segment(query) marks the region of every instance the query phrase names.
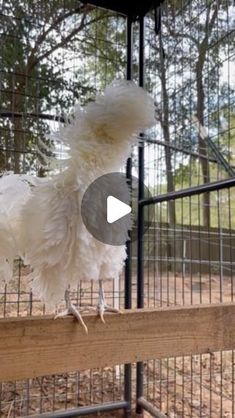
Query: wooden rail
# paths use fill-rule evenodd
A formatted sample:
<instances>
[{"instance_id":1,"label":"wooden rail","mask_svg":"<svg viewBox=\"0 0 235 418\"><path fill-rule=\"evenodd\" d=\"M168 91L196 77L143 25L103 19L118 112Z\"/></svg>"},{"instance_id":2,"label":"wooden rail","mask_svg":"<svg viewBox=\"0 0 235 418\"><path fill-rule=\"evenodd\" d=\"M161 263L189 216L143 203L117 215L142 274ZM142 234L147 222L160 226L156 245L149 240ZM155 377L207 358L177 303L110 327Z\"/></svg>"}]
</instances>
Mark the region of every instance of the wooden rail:
<instances>
[{"instance_id":1,"label":"wooden rail","mask_svg":"<svg viewBox=\"0 0 235 418\"><path fill-rule=\"evenodd\" d=\"M85 316L85 320L90 333L86 336L83 329L73 318L59 319L55 320L51 317L31 317L0 320L0 381L15 380L35 377L91 368L95 368L133 362L150 359L194 354L225 350L235 349L235 304L219 304L210 306L206 305L188 307L179 307L143 310L126 311L121 314L106 314L106 324L102 324L100 320L94 315Z\"/></svg>"}]
</instances>

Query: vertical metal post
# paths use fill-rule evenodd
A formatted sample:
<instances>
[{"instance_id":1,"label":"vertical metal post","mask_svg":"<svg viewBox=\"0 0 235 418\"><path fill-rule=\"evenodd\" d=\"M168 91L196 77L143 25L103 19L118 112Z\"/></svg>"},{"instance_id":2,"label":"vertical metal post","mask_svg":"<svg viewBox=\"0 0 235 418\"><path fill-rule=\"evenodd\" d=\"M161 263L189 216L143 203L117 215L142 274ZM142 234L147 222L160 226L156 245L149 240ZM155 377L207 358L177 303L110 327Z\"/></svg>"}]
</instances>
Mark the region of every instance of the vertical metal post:
<instances>
[{"instance_id":1,"label":"vertical metal post","mask_svg":"<svg viewBox=\"0 0 235 418\"><path fill-rule=\"evenodd\" d=\"M132 304L132 262L131 239L126 243L127 253L127 258L125 264L125 309L130 309ZM129 15L127 18L127 61L126 76L127 80L132 80L132 61L133 53L132 49L133 45L133 20ZM125 400L129 406L125 411L125 417L127 418L131 411L132 384L131 368L131 364L126 364L124 372L125 372L124 392ZM132 171L132 160L130 157L127 162L126 171L126 175L131 187Z\"/></svg>"},{"instance_id":2,"label":"vertical metal post","mask_svg":"<svg viewBox=\"0 0 235 418\"><path fill-rule=\"evenodd\" d=\"M137 253L137 308L144 308L144 240L143 236L144 228L144 207L138 204L138 230ZM141 16L139 26L139 86L144 87L144 17ZM140 201L144 196L144 147L142 143L138 149L138 177L139 181L138 190L138 200ZM142 413L142 407L138 403L138 399L143 396L143 362L137 362L136 390L137 404L136 409L137 413Z\"/></svg>"}]
</instances>

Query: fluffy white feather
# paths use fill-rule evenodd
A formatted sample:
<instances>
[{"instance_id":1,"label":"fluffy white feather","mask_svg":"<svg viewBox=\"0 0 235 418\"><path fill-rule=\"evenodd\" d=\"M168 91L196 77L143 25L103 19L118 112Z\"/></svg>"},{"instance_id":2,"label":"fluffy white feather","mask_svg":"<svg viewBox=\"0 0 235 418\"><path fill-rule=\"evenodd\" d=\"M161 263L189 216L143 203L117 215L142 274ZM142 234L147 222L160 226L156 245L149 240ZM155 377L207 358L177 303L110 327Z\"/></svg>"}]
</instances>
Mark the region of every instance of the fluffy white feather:
<instances>
[{"instance_id":1,"label":"fluffy white feather","mask_svg":"<svg viewBox=\"0 0 235 418\"><path fill-rule=\"evenodd\" d=\"M18 257L22 255L20 250L19 235L21 227L21 210L31 196L31 189L39 180L34 177L22 175L8 174L0 177L0 257L0 277L4 280L9 280L12 276L14 258Z\"/></svg>"},{"instance_id":2,"label":"fluffy white feather","mask_svg":"<svg viewBox=\"0 0 235 418\"><path fill-rule=\"evenodd\" d=\"M18 254L24 257L25 263L32 265L33 289L40 298L52 305L56 304L62 297L68 285L77 284L79 280L97 280L101 278L114 278L118 276L122 268L126 255L125 246L110 246L97 241L87 230L82 221L81 214L81 203L83 195L90 183L100 176L109 172L118 171L130 155L132 146L136 141L138 132L154 124L154 106L153 101L144 90L130 82L122 81L117 81L105 90L104 95L99 95L94 103L89 103L85 109L77 108L72 123L64 127L60 133L60 138L70 149L70 158L66 169L61 173L32 185L30 181L13 176L14 180L19 188L19 192L15 198L10 191L10 187L2 188L1 182L10 180L9 176L0 180L0 192L4 198L4 202L12 201L12 211L8 211L6 204L0 218L0 240L5 234L9 237L5 240L5 250L0 249L0 259L11 260ZM4 230L2 219L7 215L7 234ZM15 245L11 245L11 240L15 241ZM98 213L102 208L97 208Z\"/></svg>"}]
</instances>

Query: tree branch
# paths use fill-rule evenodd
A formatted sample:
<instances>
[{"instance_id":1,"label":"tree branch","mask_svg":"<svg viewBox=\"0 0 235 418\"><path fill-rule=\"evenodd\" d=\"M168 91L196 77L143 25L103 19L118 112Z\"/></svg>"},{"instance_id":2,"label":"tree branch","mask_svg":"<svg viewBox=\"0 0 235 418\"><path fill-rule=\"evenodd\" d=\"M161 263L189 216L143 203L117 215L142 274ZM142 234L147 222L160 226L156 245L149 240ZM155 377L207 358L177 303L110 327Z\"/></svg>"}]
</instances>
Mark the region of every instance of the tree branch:
<instances>
[{"instance_id":1,"label":"tree branch","mask_svg":"<svg viewBox=\"0 0 235 418\"><path fill-rule=\"evenodd\" d=\"M51 26L40 35L39 36L36 42L34 47L31 52L32 57L36 52L37 52L38 48L44 41L51 31L53 30L61 23L69 17L74 15L75 14L80 12L80 11L84 8L79 5L80 6L76 8L67 12L67 13L62 14L56 19L52 22Z\"/></svg>"},{"instance_id":2,"label":"tree branch","mask_svg":"<svg viewBox=\"0 0 235 418\"><path fill-rule=\"evenodd\" d=\"M42 60L49 57L50 55L58 49L63 47L70 41L71 41L74 36L86 27L92 24L101 20L105 17L105 15L99 16L95 18L90 20L86 23L85 24L86 20L87 12L85 11L81 19L81 21L78 27L74 28L69 35L63 38L60 42L55 45L50 49L37 57L32 58L28 63L28 72L32 71L33 68Z\"/></svg>"},{"instance_id":3,"label":"tree branch","mask_svg":"<svg viewBox=\"0 0 235 418\"><path fill-rule=\"evenodd\" d=\"M214 2L210 3L210 4L207 9L206 22L206 26L205 24L206 30L205 36L204 38L200 45L200 50L201 50L200 54L204 54L204 56L209 45L209 38L211 34L213 28L218 14L219 6L221 4L221 0L217 0L217 2L215 2L215 6L211 19L210 20L211 5L214 4Z\"/></svg>"},{"instance_id":4,"label":"tree branch","mask_svg":"<svg viewBox=\"0 0 235 418\"><path fill-rule=\"evenodd\" d=\"M174 30L165 22L166 27L170 35L175 37L182 38L186 38L190 40L198 47L199 47L199 43L197 39L190 34L185 33L181 33L177 32Z\"/></svg>"}]
</instances>

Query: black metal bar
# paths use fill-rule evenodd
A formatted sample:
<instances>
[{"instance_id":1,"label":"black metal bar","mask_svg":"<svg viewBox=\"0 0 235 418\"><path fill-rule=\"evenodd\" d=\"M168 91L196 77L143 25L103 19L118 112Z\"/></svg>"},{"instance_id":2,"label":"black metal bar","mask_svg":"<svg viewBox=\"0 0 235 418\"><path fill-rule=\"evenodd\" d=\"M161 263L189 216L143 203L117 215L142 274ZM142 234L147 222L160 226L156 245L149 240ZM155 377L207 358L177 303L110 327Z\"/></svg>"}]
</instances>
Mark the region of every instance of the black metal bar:
<instances>
[{"instance_id":1,"label":"black metal bar","mask_svg":"<svg viewBox=\"0 0 235 418\"><path fill-rule=\"evenodd\" d=\"M230 178L223 180L217 181L210 183L192 187L181 190L171 192L157 196L155 196L148 198L141 199L139 202L139 206L146 206L159 203L191 196L208 192L216 191L227 188L235 187L235 177Z\"/></svg>"},{"instance_id":2,"label":"black metal bar","mask_svg":"<svg viewBox=\"0 0 235 418\"><path fill-rule=\"evenodd\" d=\"M133 22L131 18L129 16L127 19L127 37L126 35L127 41L127 57L126 76L127 80L132 80L132 76L133 60Z\"/></svg>"},{"instance_id":3,"label":"black metal bar","mask_svg":"<svg viewBox=\"0 0 235 418\"><path fill-rule=\"evenodd\" d=\"M138 227L137 254L137 308L144 308L144 265L143 261L144 257L144 243L143 239L144 233L144 207L140 205L138 207L138 218L137 223ZM139 83L140 87L144 87L144 18L141 18L139 24ZM144 145L145 144L141 143L138 149L138 181L139 179L138 188L138 199L139 201L144 198ZM137 362L136 380L136 395L137 399L143 396L143 362ZM137 403L136 408L136 413L141 413L142 409L141 405Z\"/></svg>"},{"instance_id":4,"label":"black metal bar","mask_svg":"<svg viewBox=\"0 0 235 418\"><path fill-rule=\"evenodd\" d=\"M102 412L115 411L113 410L124 409L128 407L127 402L123 401L117 401L115 402L109 402L98 405L94 405L82 407L74 408L62 411L47 413L45 413L38 415L29 416L28 418L68 418L72 417L85 416L91 414Z\"/></svg>"},{"instance_id":5,"label":"black metal bar","mask_svg":"<svg viewBox=\"0 0 235 418\"><path fill-rule=\"evenodd\" d=\"M127 418L131 415L131 411L132 391L132 365L130 364L125 364L124 367L124 398L126 403L125 410L125 418Z\"/></svg>"},{"instance_id":6,"label":"black metal bar","mask_svg":"<svg viewBox=\"0 0 235 418\"><path fill-rule=\"evenodd\" d=\"M138 218L137 222L138 228L137 254L138 261L137 264L137 308L144 308L144 282L143 278L144 272L143 273L144 245L143 237L144 233L144 207L139 205L138 212ZM144 146L140 146L138 152L138 178L139 182L138 189L138 200L141 201L144 197Z\"/></svg>"},{"instance_id":7,"label":"black metal bar","mask_svg":"<svg viewBox=\"0 0 235 418\"><path fill-rule=\"evenodd\" d=\"M126 0L81 0L83 3L93 5L101 8L108 9L127 16L131 16L134 20L142 16L143 16L155 7L156 7L160 4L161 0L155 0L135 1L131 2Z\"/></svg>"},{"instance_id":8,"label":"black metal bar","mask_svg":"<svg viewBox=\"0 0 235 418\"><path fill-rule=\"evenodd\" d=\"M131 239L126 242L126 249L127 257L125 263L125 299L124 303L125 305L125 309L131 309L132 305L132 252ZM126 166L126 175L128 182L131 188L132 183L131 179L132 173L132 159L128 158Z\"/></svg>"},{"instance_id":9,"label":"black metal bar","mask_svg":"<svg viewBox=\"0 0 235 418\"><path fill-rule=\"evenodd\" d=\"M126 242L126 247L127 257L125 263L125 309L131 309L132 303L132 251L131 240ZM126 76L127 80L132 80L132 72L133 50L133 22L130 16L128 16L127 21L127 59ZM132 384L132 368L131 364L124 364L124 397L127 404L128 405L125 410L125 417L128 417L131 411ZM126 168L126 176L128 180L130 187L132 182L132 158L128 158Z\"/></svg>"},{"instance_id":10,"label":"black metal bar","mask_svg":"<svg viewBox=\"0 0 235 418\"><path fill-rule=\"evenodd\" d=\"M218 162L222 165L227 173L232 177L234 177L235 176L235 172L231 165L228 162L224 157L222 153L216 145L211 139L208 135L205 139L216 158Z\"/></svg>"},{"instance_id":11,"label":"black metal bar","mask_svg":"<svg viewBox=\"0 0 235 418\"><path fill-rule=\"evenodd\" d=\"M171 149L175 151L181 152L184 154L197 158L204 159L210 162L214 163L218 163L219 161L215 158L209 157L206 156L190 150L184 149L180 147L173 144L168 144L163 141L155 139L147 138L149 137L144 137L143 140L146 143L154 144L162 146L166 148Z\"/></svg>"},{"instance_id":12,"label":"black metal bar","mask_svg":"<svg viewBox=\"0 0 235 418\"><path fill-rule=\"evenodd\" d=\"M0 117L11 117L16 118L33 117L38 119L39 118L44 120L48 120L61 122L63 123L65 122L65 118L62 116L58 116L54 115L46 114L31 112L24 112L26 113L18 112L0 112Z\"/></svg>"},{"instance_id":13,"label":"black metal bar","mask_svg":"<svg viewBox=\"0 0 235 418\"><path fill-rule=\"evenodd\" d=\"M144 142L149 143L160 145L183 153L192 156L196 158L205 159L213 163L219 163L223 166L230 176L235 176L235 167L229 164L224 158L219 151L219 158L214 158L207 156L185 149L183 149L175 145L171 144L166 144L164 141L152 139L147 137L143 137ZM46 114L31 112L24 112L26 113L18 112L0 112L0 117L8 117L19 118L30 117L39 118L43 120L55 121L58 122L65 123L66 119L62 116ZM127 79L131 81L132 75L131 77L132 66L129 65L130 62L127 56ZM207 139L208 143L213 152L217 156L217 148L213 142L208 137ZM216 151L214 151L214 147L216 147ZM130 17L127 19L131 21ZM220 161L222 157L223 161Z\"/></svg>"},{"instance_id":14,"label":"black metal bar","mask_svg":"<svg viewBox=\"0 0 235 418\"><path fill-rule=\"evenodd\" d=\"M140 405L142 409L146 410L152 417L157 418L166 418L166 415L164 414L150 403L143 397L142 397L137 400L137 401L139 405Z\"/></svg>"}]
</instances>

